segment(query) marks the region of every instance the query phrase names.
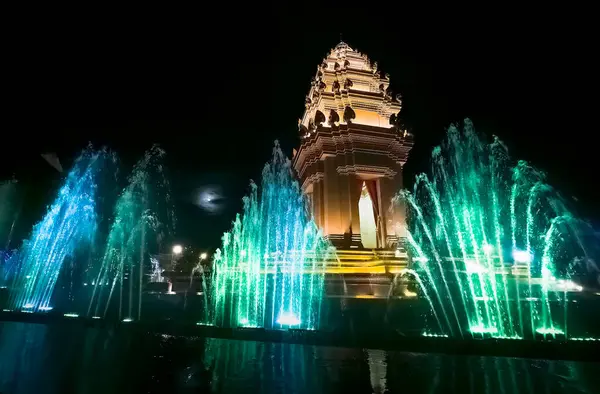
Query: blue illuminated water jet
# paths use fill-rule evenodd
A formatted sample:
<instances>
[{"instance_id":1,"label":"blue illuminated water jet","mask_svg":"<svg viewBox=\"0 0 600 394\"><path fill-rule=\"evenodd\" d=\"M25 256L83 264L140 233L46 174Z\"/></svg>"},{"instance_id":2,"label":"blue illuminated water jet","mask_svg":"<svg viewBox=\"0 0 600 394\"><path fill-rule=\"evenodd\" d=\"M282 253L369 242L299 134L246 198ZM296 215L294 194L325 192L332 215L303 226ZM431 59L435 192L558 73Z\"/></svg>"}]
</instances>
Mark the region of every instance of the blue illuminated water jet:
<instances>
[{"instance_id":1,"label":"blue illuminated water jet","mask_svg":"<svg viewBox=\"0 0 600 394\"><path fill-rule=\"evenodd\" d=\"M88 248L93 244L97 225L96 220L96 187L95 178L102 167L105 152L96 152L88 148L80 156L69 173L55 200L50 206L42 221L34 226L31 236L23 244L20 250L18 264L12 280L9 307L14 310L21 310L33 312L48 311L52 307L51 302L57 282L67 259L77 259L76 251Z\"/></svg>"}]
</instances>

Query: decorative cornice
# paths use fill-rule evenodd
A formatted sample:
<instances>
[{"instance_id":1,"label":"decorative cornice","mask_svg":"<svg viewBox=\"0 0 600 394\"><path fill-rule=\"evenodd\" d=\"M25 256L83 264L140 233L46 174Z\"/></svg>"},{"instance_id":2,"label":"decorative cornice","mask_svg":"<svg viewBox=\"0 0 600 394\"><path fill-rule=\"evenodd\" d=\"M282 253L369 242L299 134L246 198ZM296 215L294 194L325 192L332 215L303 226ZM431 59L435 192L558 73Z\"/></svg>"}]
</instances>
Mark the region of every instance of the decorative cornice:
<instances>
[{"instance_id":1,"label":"decorative cornice","mask_svg":"<svg viewBox=\"0 0 600 394\"><path fill-rule=\"evenodd\" d=\"M394 178L397 172L387 167L374 166L360 165L348 165L337 167L337 172L342 175L357 174L364 174L373 175L381 177Z\"/></svg>"},{"instance_id":2,"label":"decorative cornice","mask_svg":"<svg viewBox=\"0 0 600 394\"><path fill-rule=\"evenodd\" d=\"M319 182L319 181L324 179L324 173L322 172L317 172L307 177L302 184L301 187L302 191L307 189L309 185Z\"/></svg>"},{"instance_id":3,"label":"decorative cornice","mask_svg":"<svg viewBox=\"0 0 600 394\"><path fill-rule=\"evenodd\" d=\"M385 156L392 160L396 165L402 166L406 161L413 144L412 136L401 134L393 128L388 129L361 125L342 125L332 127L322 126L303 141L294 159L294 166L300 177L304 178L306 170L311 167L317 162L328 156L333 156L362 153Z\"/></svg>"}]
</instances>

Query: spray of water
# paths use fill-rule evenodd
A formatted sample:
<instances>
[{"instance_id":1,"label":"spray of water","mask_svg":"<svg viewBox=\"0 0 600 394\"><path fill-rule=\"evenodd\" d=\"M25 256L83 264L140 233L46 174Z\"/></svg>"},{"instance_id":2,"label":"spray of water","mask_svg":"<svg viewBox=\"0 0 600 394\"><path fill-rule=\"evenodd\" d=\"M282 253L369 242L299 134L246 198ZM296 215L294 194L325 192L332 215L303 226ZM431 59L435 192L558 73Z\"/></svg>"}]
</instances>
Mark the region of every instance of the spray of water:
<instances>
[{"instance_id":1,"label":"spray of water","mask_svg":"<svg viewBox=\"0 0 600 394\"><path fill-rule=\"evenodd\" d=\"M470 121L465 119L463 130L451 125L444 144L434 150L432 157L432 175L418 175L413 192L402 191L397 199L407 206L411 220L407 241L413 256L414 274L433 311L435 329L443 335L458 336L517 338L542 336L555 338L567 335L567 311L569 294L583 290L576 282L582 268L573 262L589 258L583 235L588 229L587 225L576 219L556 192L544 182L545 175L522 161L512 168L505 146L496 138L489 146L477 136Z\"/></svg>"},{"instance_id":2,"label":"spray of water","mask_svg":"<svg viewBox=\"0 0 600 394\"><path fill-rule=\"evenodd\" d=\"M88 315L105 317L113 305L112 310L120 319L141 319L142 292L145 282L152 272L150 254L157 251L165 235L169 230L174 221L170 201L169 186L163 170L162 161L164 151L155 146L136 164L128 180L128 184L118 198L114 210L114 218L107 239L103 255L98 264L92 284L93 290L87 311Z\"/></svg>"},{"instance_id":3,"label":"spray of water","mask_svg":"<svg viewBox=\"0 0 600 394\"><path fill-rule=\"evenodd\" d=\"M53 308L51 303L59 277L64 273L65 262L69 257L72 266L79 256L76 252L88 249L93 244L96 230L96 187L95 178L103 165L106 152L95 152L89 147L78 158L55 199L42 220L34 226L31 236L22 246L19 253L19 261L12 281L9 309L32 312L47 311Z\"/></svg>"},{"instance_id":4,"label":"spray of water","mask_svg":"<svg viewBox=\"0 0 600 394\"><path fill-rule=\"evenodd\" d=\"M252 183L250 195L244 198L244 210L234 221L232 230L224 235L222 248L215 253L212 283L212 301L214 315L209 318L212 324L253 327L316 329L319 324L323 289L324 263L330 247L308 215L304 199L297 183L293 177L290 164L276 141L272 159L264 168L260 193L258 186Z\"/></svg>"}]
</instances>

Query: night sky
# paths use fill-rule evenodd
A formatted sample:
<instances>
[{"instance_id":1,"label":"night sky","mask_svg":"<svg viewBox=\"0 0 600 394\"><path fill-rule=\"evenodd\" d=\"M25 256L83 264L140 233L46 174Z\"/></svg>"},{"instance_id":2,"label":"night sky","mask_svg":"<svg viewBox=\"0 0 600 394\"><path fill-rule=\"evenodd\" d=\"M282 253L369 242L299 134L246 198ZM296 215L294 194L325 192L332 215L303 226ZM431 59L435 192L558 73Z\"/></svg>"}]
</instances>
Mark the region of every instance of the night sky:
<instances>
[{"instance_id":1,"label":"night sky","mask_svg":"<svg viewBox=\"0 0 600 394\"><path fill-rule=\"evenodd\" d=\"M577 197L581 213L600 224L597 129L595 88L598 68L590 35L584 31L520 23L503 19L497 26L484 20L478 25L451 21L424 26L401 16L394 22L354 26L328 22L329 14L321 15L322 23L310 26L299 20L287 19L285 11L272 9L269 17L247 18L245 10L229 15L218 30L200 22L152 19L134 27L129 23L81 22L74 26L58 26L23 38L28 45L19 45L13 58L15 87L11 102L16 123L3 129L3 141L10 137L10 150L4 143L1 177L14 176L36 186L28 189L29 220L38 219L60 183L61 176L40 158L42 152L55 151L66 169L89 140L96 146L106 145L119 153L126 170L155 142L166 150L178 218L176 240L203 248L217 248L222 232L228 229L252 178L258 180L263 164L269 160L274 139L279 139L287 155L298 145L297 120L302 115L311 80L321 59L342 39L365 54L391 76L392 90L403 94L403 118L413 131L417 141L405 170L409 182L416 172L427 171L431 148L440 142L448 124L470 117L479 133L496 134L507 143L513 157L525 159L549 173L550 182L568 197ZM215 191L211 198L221 208L212 213L197 203L199 190Z\"/></svg>"}]
</instances>

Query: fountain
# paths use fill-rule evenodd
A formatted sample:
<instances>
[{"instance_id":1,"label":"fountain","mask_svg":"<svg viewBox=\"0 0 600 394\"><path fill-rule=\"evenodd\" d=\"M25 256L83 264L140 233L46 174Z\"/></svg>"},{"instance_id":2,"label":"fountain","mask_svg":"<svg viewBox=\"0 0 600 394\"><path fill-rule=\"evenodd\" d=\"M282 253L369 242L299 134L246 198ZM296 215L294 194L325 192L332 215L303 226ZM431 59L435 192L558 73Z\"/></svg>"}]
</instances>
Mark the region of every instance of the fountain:
<instances>
[{"instance_id":1,"label":"fountain","mask_svg":"<svg viewBox=\"0 0 600 394\"><path fill-rule=\"evenodd\" d=\"M208 319L212 324L239 327L294 328L315 329L319 327L324 277L323 265L330 247L308 215L306 204L299 187L293 176L289 160L285 157L276 140L271 162L265 165L262 175L262 183L260 193L256 184L252 183L250 195L244 198L243 213L235 218L232 231L224 234L222 248L215 253L211 293L213 315Z\"/></svg>"},{"instance_id":2,"label":"fountain","mask_svg":"<svg viewBox=\"0 0 600 394\"><path fill-rule=\"evenodd\" d=\"M0 251L0 289L8 288L9 285L16 272L18 266L19 260L19 255L18 250L13 250L9 251Z\"/></svg>"},{"instance_id":3,"label":"fountain","mask_svg":"<svg viewBox=\"0 0 600 394\"><path fill-rule=\"evenodd\" d=\"M18 267L14 268L8 308L27 312L43 312L53 309L51 302L60 276L65 274L63 268L67 259L71 265L81 260L86 250L90 250L94 240L96 229L96 187L95 178L103 165L106 152L96 152L89 148L80 155L69 173L55 200L50 206L42 221L35 225L29 239L25 241L19 252ZM67 282L60 286L68 292L72 290Z\"/></svg>"},{"instance_id":4,"label":"fountain","mask_svg":"<svg viewBox=\"0 0 600 394\"><path fill-rule=\"evenodd\" d=\"M142 292L146 276L156 275L156 267L151 267L150 254L156 251L173 221L173 214L170 201L169 187L161 162L164 151L155 146L135 165L127 185L118 198L114 210L114 218L108 234L104 252L90 281L93 289L86 314L91 317L106 317L109 312L110 306L114 306L113 312L119 320L129 321L141 318L142 302Z\"/></svg>"},{"instance_id":5,"label":"fountain","mask_svg":"<svg viewBox=\"0 0 600 394\"><path fill-rule=\"evenodd\" d=\"M512 168L505 146L496 138L488 146L477 136L470 121L465 119L463 131L451 125L444 145L433 150L432 178L424 174L418 176L412 193L403 190L398 197L407 207L411 221L407 239L412 255L412 268L405 273L412 276L430 306L433 323L426 335L463 337L528 338L567 338L569 334L567 320L570 299L573 293L582 292L586 265L595 267L586 239L591 229L571 213L563 199L546 183L544 174L522 161Z\"/></svg>"}]
</instances>

